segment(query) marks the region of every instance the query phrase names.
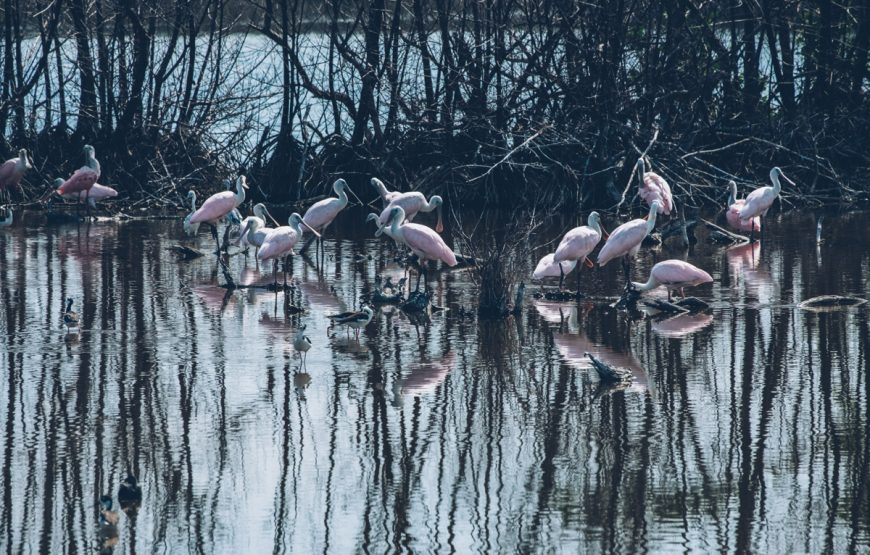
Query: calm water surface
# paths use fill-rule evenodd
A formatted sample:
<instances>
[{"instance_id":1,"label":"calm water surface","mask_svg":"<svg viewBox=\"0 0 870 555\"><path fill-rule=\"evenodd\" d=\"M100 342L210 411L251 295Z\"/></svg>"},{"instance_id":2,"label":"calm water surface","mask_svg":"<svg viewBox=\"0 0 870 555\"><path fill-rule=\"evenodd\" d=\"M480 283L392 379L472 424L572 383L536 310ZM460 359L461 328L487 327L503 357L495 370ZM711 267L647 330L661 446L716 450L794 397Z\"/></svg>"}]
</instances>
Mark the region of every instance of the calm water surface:
<instances>
[{"instance_id":1,"label":"calm water surface","mask_svg":"<svg viewBox=\"0 0 870 555\"><path fill-rule=\"evenodd\" d=\"M699 246L691 252L644 249L638 259L638 275L662 258L687 258L709 271L716 281L693 292L712 303L710 313L660 320L607 307L622 285L618 264L581 275L589 301L559 304L527 299L522 317L495 323L464 314L475 307L475 289L466 270L431 274L436 303L450 308L416 323L394 307L382 308L357 342L340 330L328 331L327 314L355 308L378 274L400 276L388 243L371 238L371 229L352 222L330 232L324 272L302 257L295 260L292 274L299 286L288 302L306 309L302 315L286 315L284 296L253 288L228 294L218 286L214 257L179 263L167 247L180 241L181 223L144 221L39 228L37 219L0 231L0 543L5 553L91 551L98 547L97 502L103 492L115 496L128 466L140 477L145 501L135 516L121 515L116 552L235 553L538 551L671 551L750 550L762 552L866 550L870 540L870 308L814 313L795 308L802 298L831 293L866 296L870 267L870 213L827 216L823 245L814 243L815 214L795 213L770 219L765 245L732 249ZM624 390L602 390L583 356L585 350L632 371L636 380ZM291 336L302 322L314 344L304 370L294 355ZM61 322L62 302L72 296L81 318L81 334L68 336ZM269 279L238 255L229 264L245 284ZM211 240L203 228L197 244L206 250ZM574 220L542 234L555 236ZM545 250L529 253L529 268Z\"/></svg>"}]
</instances>

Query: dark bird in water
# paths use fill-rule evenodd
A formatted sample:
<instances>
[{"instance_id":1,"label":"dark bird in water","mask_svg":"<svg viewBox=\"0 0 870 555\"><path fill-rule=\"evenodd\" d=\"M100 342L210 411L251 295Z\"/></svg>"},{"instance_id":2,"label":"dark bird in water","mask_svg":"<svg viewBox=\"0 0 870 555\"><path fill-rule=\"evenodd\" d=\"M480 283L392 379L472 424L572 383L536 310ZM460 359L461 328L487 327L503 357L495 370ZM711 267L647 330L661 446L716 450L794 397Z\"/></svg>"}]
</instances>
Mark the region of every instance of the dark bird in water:
<instances>
[{"instance_id":1,"label":"dark bird in water","mask_svg":"<svg viewBox=\"0 0 870 555\"><path fill-rule=\"evenodd\" d=\"M119 504L124 511L128 512L137 508L141 505L142 497L142 492L135 476L129 471L127 477L119 488L118 495Z\"/></svg>"},{"instance_id":2,"label":"dark bird in water","mask_svg":"<svg viewBox=\"0 0 870 555\"><path fill-rule=\"evenodd\" d=\"M113 547L117 544L119 532L117 526L119 518L118 512L112 510L112 498L106 494L100 497L100 514L98 523L99 527L98 532L101 543L101 552L111 552Z\"/></svg>"},{"instance_id":3,"label":"dark bird in water","mask_svg":"<svg viewBox=\"0 0 870 555\"><path fill-rule=\"evenodd\" d=\"M66 310L62 313L63 322L67 327L69 329L74 328L72 327L79 328L79 317L77 313L71 310L73 302L73 298L68 298L67 301Z\"/></svg>"}]
</instances>

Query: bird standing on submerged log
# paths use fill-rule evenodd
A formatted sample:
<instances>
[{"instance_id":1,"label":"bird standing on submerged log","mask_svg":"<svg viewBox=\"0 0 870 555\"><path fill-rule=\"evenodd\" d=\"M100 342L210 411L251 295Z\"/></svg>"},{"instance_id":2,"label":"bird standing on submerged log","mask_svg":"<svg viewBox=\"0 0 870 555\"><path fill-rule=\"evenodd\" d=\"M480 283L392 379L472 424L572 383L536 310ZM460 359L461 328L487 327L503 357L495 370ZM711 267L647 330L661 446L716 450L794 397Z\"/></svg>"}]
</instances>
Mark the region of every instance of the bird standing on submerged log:
<instances>
[{"instance_id":1,"label":"bird standing on submerged log","mask_svg":"<svg viewBox=\"0 0 870 555\"><path fill-rule=\"evenodd\" d=\"M555 253L551 253L546 255L539 260L533 273L532 278L536 280L540 280L549 277L560 277L560 282L563 277L573 271L577 263L577 260L567 260L557 264L554 260Z\"/></svg>"},{"instance_id":2,"label":"bird standing on submerged log","mask_svg":"<svg viewBox=\"0 0 870 555\"><path fill-rule=\"evenodd\" d=\"M630 280L630 263L629 258L633 258L637 253L644 239L655 227L656 217L661 204L658 200L653 200L647 219L634 219L619 226L611 233L604 246L599 253L597 261L602 268L612 259L623 257L623 267L627 281Z\"/></svg>"},{"instance_id":3,"label":"bird standing on submerged log","mask_svg":"<svg viewBox=\"0 0 870 555\"><path fill-rule=\"evenodd\" d=\"M593 264L588 258L602 238L602 229L600 223L600 215L596 212L590 212L587 225L573 228L564 235L557 248L553 260L556 264L566 261L573 261L582 263L591 268ZM562 288L564 277L564 271L560 276L560 289ZM578 294L580 284L579 273L578 269L577 278Z\"/></svg>"},{"instance_id":4,"label":"bird standing on submerged log","mask_svg":"<svg viewBox=\"0 0 870 555\"><path fill-rule=\"evenodd\" d=\"M731 180L729 182L730 192L726 214L726 221L732 229L744 232L752 232L759 231L761 227L761 221L759 215L746 220L741 220L740 213L746 203L746 199L737 199L737 185L735 181Z\"/></svg>"},{"instance_id":5,"label":"bird standing on submerged log","mask_svg":"<svg viewBox=\"0 0 870 555\"><path fill-rule=\"evenodd\" d=\"M712 282L713 278L705 271L689 263L678 260L668 260L655 264L651 270L649 278L646 283L631 282L634 289L640 292L648 291L660 286L666 286L668 294L668 300L671 301L671 291L679 288L681 296L685 297L683 288Z\"/></svg>"},{"instance_id":6,"label":"bird standing on submerged log","mask_svg":"<svg viewBox=\"0 0 870 555\"><path fill-rule=\"evenodd\" d=\"M658 201L659 205L658 212L668 216L675 207L671 188L665 179L657 173L650 171L646 171L646 166L643 158L639 158L637 162L637 172L639 180L639 185L638 194L647 204L651 206L653 202Z\"/></svg>"},{"instance_id":7,"label":"bird standing on submerged log","mask_svg":"<svg viewBox=\"0 0 870 555\"><path fill-rule=\"evenodd\" d=\"M775 167L771 169L769 176L773 186L767 186L756 189L746 197L745 202L739 213L739 218L743 221L748 221L757 216L763 220L773 203L779 195L781 191L781 185L780 178L785 179L790 185L795 186L795 183L785 176L779 167ZM754 241L754 229L749 239ZM762 240L765 227L761 227Z\"/></svg>"},{"instance_id":8,"label":"bird standing on submerged log","mask_svg":"<svg viewBox=\"0 0 870 555\"><path fill-rule=\"evenodd\" d=\"M391 208L390 230L396 242L405 244L419 259L420 269L415 290L419 290L420 277L426 274L426 260L441 261L451 267L457 264L456 256L446 244L440 235L426 226L410 223L405 223L405 216L404 209L400 206L396 205ZM381 227L375 235L379 235L386 229ZM424 289L427 285L424 280Z\"/></svg>"},{"instance_id":9,"label":"bird standing on submerged log","mask_svg":"<svg viewBox=\"0 0 870 555\"><path fill-rule=\"evenodd\" d=\"M21 180L26 172L32 168L32 164L28 157L26 149L20 149L18 157L7 160L0 167L0 192L7 203L10 199L9 189L20 185Z\"/></svg>"}]
</instances>

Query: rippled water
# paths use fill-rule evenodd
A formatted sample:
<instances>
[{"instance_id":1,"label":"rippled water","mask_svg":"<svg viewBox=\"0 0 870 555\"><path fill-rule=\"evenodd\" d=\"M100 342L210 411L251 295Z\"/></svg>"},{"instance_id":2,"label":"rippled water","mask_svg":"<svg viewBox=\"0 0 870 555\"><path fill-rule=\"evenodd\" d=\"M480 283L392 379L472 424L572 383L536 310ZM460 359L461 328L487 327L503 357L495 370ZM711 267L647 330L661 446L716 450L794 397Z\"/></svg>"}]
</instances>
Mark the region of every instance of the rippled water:
<instances>
[{"instance_id":1,"label":"rippled water","mask_svg":"<svg viewBox=\"0 0 870 555\"><path fill-rule=\"evenodd\" d=\"M732 249L698 246L687 258L710 272L716 281L693 292L713 304L710 312L661 321L607 307L622 285L619 264L581 274L588 301L560 304L527 299L523 316L500 322L479 321L466 312L475 307L475 290L466 271L431 273L437 303L450 309L415 323L395 307L382 308L357 342L340 330L328 331L327 314L354 308L377 274L401 276L387 242L375 240L361 222L330 230L325 271L319 274L311 260L295 259L292 276L300 286L288 302L305 308L305 314L285 315L284 296L253 288L226 294L217 284L214 257L179 263L167 247L178 242L180 222L141 221L41 227L37 220L0 231L0 491L0 544L5 552L91 551L98 546L97 501L103 492L115 496L128 466L139 476L145 499L137 514L121 516L116 551L221 553L393 551L640 550L749 550L767 552L867 549L870 533L870 336L867 307L819 313L796 309L797 301L824 293L868 295L870 214L828 215L821 247L814 242L815 214L795 213L770 220L765 245ZM625 390L602 390L582 354L587 351L633 372L635 379ZM292 348L292 335L301 321L314 344L303 372ZM61 323L62 301L72 296L81 318L81 333L69 336ZM686 252L644 249L638 259L638 275L662 258L686 258ZM250 259L234 256L229 266L246 284L262 279ZM203 229L197 243L206 251L211 240ZM529 254L529 268L544 250Z\"/></svg>"}]
</instances>

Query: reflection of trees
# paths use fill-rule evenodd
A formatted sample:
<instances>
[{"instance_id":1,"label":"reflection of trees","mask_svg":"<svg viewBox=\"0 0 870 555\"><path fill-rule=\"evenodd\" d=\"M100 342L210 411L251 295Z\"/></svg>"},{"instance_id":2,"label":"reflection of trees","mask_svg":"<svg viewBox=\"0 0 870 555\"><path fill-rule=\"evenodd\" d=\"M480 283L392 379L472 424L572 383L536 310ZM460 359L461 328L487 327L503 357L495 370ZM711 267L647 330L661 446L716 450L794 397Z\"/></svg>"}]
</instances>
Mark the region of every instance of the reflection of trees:
<instances>
[{"instance_id":1,"label":"reflection of trees","mask_svg":"<svg viewBox=\"0 0 870 555\"><path fill-rule=\"evenodd\" d=\"M429 324L414 326L400 315L378 317L361 340L365 355L333 347L315 313L302 316L317 332L308 367L312 380L302 396L294 388L294 361L260 320L262 306L241 300L231 316L206 309L189 286L200 267L164 264L158 246L141 248L141 235L123 225L100 249L119 259L97 256L85 260L59 251L55 234L32 244L13 234L0 240L0 443L0 542L12 551L52 551L62 544L85 551L96 537L95 506L100 493L115 493L128 463L145 484L145 502L134 521L122 515L120 549L145 551L157 538L174 549L216 552L242 545L259 551L351 551L363 544L412 551L531 550L543 544L582 544L595 551L667 550L678 544L698 550L755 550L840 551L865 545L868 509L870 328L866 311L806 313L787 306L714 308L714 324L686 337L670 338L656 333L651 322L597 306L566 305L563 313L533 310L498 323L437 313ZM573 365L568 346L607 352L645 371L649 387L593 398L597 378ZM771 250L767 262L776 276L789 258L782 288L808 287L814 255ZM63 343L59 306L65 296L83 297L83 330L78 344ZM444 274L444 306L468 306L462 273ZM415 379L422 385L398 404L394 392ZM35 267L42 270L39 282L26 280ZM856 280L847 260L844 280ZM425 369L432 382L414 373ZM338 297L352 298L352 287Z\"/></svg>"}]
</instances>

